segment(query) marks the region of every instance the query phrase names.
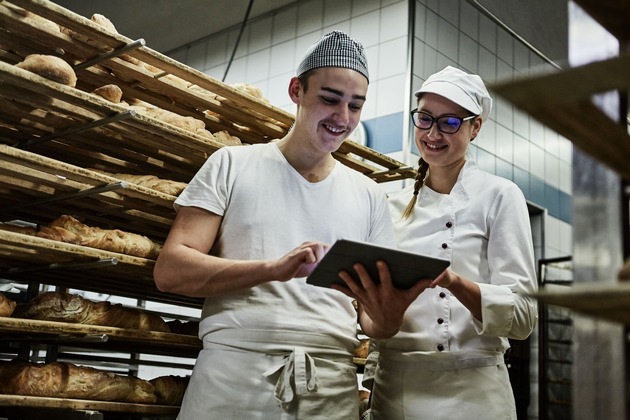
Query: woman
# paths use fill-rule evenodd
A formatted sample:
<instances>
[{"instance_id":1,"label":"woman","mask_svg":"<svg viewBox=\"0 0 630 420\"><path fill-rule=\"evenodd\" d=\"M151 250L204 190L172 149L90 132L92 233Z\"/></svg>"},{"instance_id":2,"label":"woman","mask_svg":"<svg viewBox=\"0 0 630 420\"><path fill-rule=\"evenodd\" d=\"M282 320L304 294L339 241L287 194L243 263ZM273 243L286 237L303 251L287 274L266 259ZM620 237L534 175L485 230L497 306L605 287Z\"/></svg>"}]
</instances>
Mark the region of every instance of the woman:
<instances>
[{"instance_id":1,"label":"woman","mask_svg":"<svg viewBox=\"0 0 630 420\"><path fill-rule=\"evenodd\" d=\"M372 393L372 415L374 419L516 419L515 401L503 355L509 347L508 338L525 340L533 330L537 317L536 302L527 295L536 289L533 247L527 207L522 192L510 181L482 171L467 156L467 145L476 138L491 109L491 99L481 78L449 66L428 78L416 93L417 109L412 112L416 144L422 156L415 184L389 197L398 248L448 260L452 265L430 284L409 307L397 332L390 338L375 340L379 351ZM372 305L366 290L372 288L364 270L358 270L362 275L360 287L345 274L340 274L349 286L346 293L356 298L365 311ZM381 281L389 276L386 266L380 265Z\"/></svg>"}]
</instances>

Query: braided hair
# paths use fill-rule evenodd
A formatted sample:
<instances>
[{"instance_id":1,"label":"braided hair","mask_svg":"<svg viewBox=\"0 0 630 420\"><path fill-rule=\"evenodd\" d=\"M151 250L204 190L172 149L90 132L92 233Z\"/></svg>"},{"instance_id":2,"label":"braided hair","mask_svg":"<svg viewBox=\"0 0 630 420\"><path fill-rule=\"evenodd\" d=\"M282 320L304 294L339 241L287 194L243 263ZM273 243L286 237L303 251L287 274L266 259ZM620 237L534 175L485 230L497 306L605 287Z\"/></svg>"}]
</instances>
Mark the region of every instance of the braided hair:
<instances>
[{"instance_id":1,"label":"braided hair","mask_svg":"<svg viewBox=\"0 0 630 420\"><path fill-rule=\"evenodd\" d=\"M418 195L420 190L424 184L425 180L429 167L422 157L419 160L419 166L417 175L415 179L414 187L413 196L410 201L407 205L403 214L403 219L407 219L412 213L417 200Z\"/></svg>"}]
</instances>

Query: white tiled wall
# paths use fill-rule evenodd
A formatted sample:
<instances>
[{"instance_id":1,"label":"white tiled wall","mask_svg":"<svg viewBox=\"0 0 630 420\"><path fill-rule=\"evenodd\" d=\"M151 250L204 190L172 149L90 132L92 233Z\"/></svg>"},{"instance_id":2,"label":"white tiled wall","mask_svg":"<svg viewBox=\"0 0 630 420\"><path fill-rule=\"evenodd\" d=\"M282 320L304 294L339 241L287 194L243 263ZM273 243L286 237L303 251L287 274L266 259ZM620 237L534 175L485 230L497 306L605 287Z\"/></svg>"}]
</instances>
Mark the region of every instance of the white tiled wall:
<instances>
[{"instance_id":1,"label":"white tiled wall","mask_svg":"<svg viewBox=\"0 0 630 420\"><path fill-rule=\"evenodd\" d=\"M405 74L407 66L407 1L393 0L306 0L294 3L271 14L253 20L246 27L225 81L229 83L244 82L256 85L273 105L291 112L296 111L287 94L288 83L307 48L324 34L332 30L344 30L362 43L366 51L370 74L370 84L367 102L362 115L363 120L403 111L406 94L405 89ZM173 58L200 70L213 77L222 80L238 35L239 28L233 28L171 52Z\"/></svg>"}]
</instances>

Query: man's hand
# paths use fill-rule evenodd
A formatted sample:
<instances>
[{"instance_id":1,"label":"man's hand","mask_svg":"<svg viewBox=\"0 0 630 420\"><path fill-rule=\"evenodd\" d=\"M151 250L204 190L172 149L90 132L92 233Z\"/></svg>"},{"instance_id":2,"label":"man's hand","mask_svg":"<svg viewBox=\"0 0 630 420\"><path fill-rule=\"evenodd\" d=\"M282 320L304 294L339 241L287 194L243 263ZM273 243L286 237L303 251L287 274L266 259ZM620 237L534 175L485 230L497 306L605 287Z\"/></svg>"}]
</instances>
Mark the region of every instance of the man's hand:
<instances>
[{"instance_id":1,"label":"man's hand","mask_svg":"<svg viewBox=\"0 0 630 420\"><path fill-rule=\"evenodd\" d=\"M305 277L309 275L330 248L330 245L319 242L312 241L310 242L305 242L279 259L273 262L273 266L272 270L274 278L281 281L286 281L296 277Z\"/></svg>"}]
</instances>

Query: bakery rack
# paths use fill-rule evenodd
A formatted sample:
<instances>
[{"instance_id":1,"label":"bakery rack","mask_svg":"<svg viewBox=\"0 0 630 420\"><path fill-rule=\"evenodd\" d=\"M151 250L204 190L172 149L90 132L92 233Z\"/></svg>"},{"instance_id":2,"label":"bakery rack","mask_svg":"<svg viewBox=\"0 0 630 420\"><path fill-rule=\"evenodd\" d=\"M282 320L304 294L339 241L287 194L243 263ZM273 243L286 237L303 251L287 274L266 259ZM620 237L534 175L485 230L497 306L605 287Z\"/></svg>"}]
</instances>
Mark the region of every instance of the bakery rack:
<instances>
[{"instance_id":1,"label":"bakery rack","mask_svg":"<svg viewBox=\"0 0 630 420\"><path fill-rule=\"evenodd\" d=\"M159 243L165 239L174 217L172 205L175 197L111 177L100 172L150 175L187 183L210 155L225 145L211 134L224 129L247 145L284 137L293 123L294 116L146 47L143 40L134 40L109 31L89 20L46 0L0 0L0 207L0 222L18 221L43 226L63 213L76 216L89 225L142 234ZM0 230L0 277L37 287L41 284L88 291L200 308L202 300L158 292L152 278L153 260L111 252ZM0 317L0 332L5 342L73 346L88 349L194 357L202 345L196 337L173 334ZM20 409L41 408L76 410L91 410L148 415L175 415L178 407L0 395L0 407ZM413 168L347 139L334 155L338 161L381 183L415 177ZM192 132L138 112L123 104L112 103L90 92L109 83L121 87L125 100L141 101L179 115L204 121L207 133ZM14 66L30 53L60 56L72 65L79 79L75 88L59 84ZM358 366L365 362L354 359Z\"/></svg>"},{"instance_id":2,"label":"bakery rack","mask_svg":"<svg viewBox=\"0 0 630 420\"><path fill-rule=\"evenodd\" d=\"M204 121L208 130L212 132L226 130L246 143L266 142L284 136L293 123L292 115L191 68L121 35L108 32L95 23L50 2L41 0L13 0L0 3L0 16L4 30L0 32L0 45L8 45L16 48L4 48L1 59L10 65L15 64L25 56L32 53L58 55L61 50L66 61L74 63L78 79L77 89L60 87L59 98L54 90L45 92L45 96L53 97L54 105L67 101L67 107L61 106L62 121L73 126L89 123L99 118L98 114L104 112L103 103L90 94L85 96L75 90L87 92L104 85L114 83L122 89L125 97L138 99L183 116L190 116ZM346 141L334 155L339 161L380 182L415 177L415 172L411 167L352 141ZM54 146L35 151L67 160L73 159L62 152L63 148L73 147L77 142L89 151L105 146L95 140L87 146L76 136L56 140ZM17 141L16 136L31 136L39 138L60 128L56 125L31 127L43 121L35 119L20 127L20 133L4 133L9 141ZM38 23L36 19L14 13L2 3L17 5L40 17L81 34L81 39L77 39ZM152 71L111 54L130 45L138 46L124 51L125 55L153 67ZM199 166L199 161L189 162L188 174L175 174L174 179L187 182ZM129 147L133 150L162 162L165 157L160 155L161 149L147 150ZM21 103L13 113L14 119L28 118L28 104ZM158 137L165 131L157 120L150 118L150 123L155 125L153 135ZM205 153L210 154L222 145L210 141L205 144ZM3 81L3 86L21 91L25 84L13 85L11 80ZM78 103L66 95L71 91L83 96L84 102ZM190 133L180 133L192 143L202 140ZM68 108L84 110L78 114L68 113ZM188 89L187 85L195 85L203 91ZM19 97L12 95L5 99L19 101ZM111 155L112 151L104 151L102 159ZM95 63L87 68L81 65L87 62ZM181 153L174 153L180 159L187 155ZM160 173L174 168L158 168ZM94 59L103 56L110 57L102 61ZM99 161L92 156L90 162L94 164ZM35 78L38 85L43 80Z\"/></svg>"}]
</instances>

